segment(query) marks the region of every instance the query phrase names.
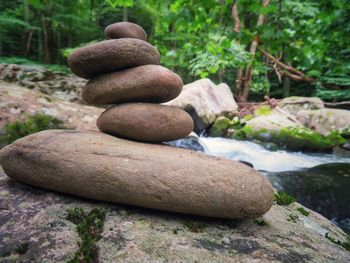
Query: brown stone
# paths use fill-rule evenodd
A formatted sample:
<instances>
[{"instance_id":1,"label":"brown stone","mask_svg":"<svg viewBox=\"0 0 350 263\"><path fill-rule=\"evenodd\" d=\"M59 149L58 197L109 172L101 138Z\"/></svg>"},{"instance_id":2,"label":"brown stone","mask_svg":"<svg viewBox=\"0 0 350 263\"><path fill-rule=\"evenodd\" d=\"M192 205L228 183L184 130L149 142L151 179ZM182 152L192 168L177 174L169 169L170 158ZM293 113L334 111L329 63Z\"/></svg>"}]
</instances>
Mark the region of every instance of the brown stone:
<instances>
[{"instance_id":1,"label":"brown stone","mask_svg":"<svg viewBox=\"0 0 350 263\"><path fill-rule=\"evenodd\" d=\"M87 103L96 104L117 104L123 102L152 102L157 103L166 102L171 100L178 96L182 89L183 84L181 79L178 75L167 69L158 65L146 65L111 73L104 74L90 80L83 90L83 98Z\"/></svg>"},{"instance_id":2,"label":"brown stone","mask_svg":"<svg viewBox=\"0 0 350 263\"><path fill-rule=\"evenodd\" d=\"M69 66L76 75L80 77L89 79L101 74L112 72L141 65L154 64L159 65L159 51L153 46L145 41L133 38L124 38L122 39L117 39L107 40L78 49L69 56L68 61Z\"/></svg>"},{"instance_id":3,"label":"brown stone","mask_svg":"<svg viewBox=\"0 0 350 263\"><path fill-rule=\"evenodd\" d=\"M84 132L68 130L50 130L37 133L18 140L0 151L0 163L8 176L27 184L65 193L81 196L93 199L133 205L175 212L186 213L212 217L231 218L254 218L262 215L268 211L272 205L274 200L273 190L269 180L252 168L238 162L222 158L214 157L191 151L162 145L140 143L116 138L99 132L89 131Z\"/></svg>"},{"instance_id":4,"label":"brown stone","mask_svg":"<svg viewBox=\"0 0 350 263\"><path fill-rule=\"evenodd\" d=\"M110 108L101 114L97 121L98 128L103 132L116 136L133 140L148 142L160 142L176 140L186 136L193 130L193 121L189 114L177 107L146 103L126 103Z\"/></svg>"},{"instance_id":5,"label":"brown stone","mask_svg":"<svg viewBox=\"0 0 350 263\"><path fill-rule=\"evenodd\" d=\"M110 39L129 38L135 38L147 41L147 35L143 28L140 26L136 24L128 22L119 22L107 26L105 29L105 33L106 39Z\"/></svg>"}]
</instances>

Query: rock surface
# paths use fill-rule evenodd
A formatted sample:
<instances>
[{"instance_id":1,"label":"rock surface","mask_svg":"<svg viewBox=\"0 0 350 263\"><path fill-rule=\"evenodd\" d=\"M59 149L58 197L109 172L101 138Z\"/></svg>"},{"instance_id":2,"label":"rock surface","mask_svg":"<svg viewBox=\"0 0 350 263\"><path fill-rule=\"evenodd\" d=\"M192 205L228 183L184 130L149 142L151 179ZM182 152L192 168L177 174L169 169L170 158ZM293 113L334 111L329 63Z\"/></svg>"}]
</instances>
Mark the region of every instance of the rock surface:
<instances>
[{"instance_id":1,"label":"rock surface","mask_svg":"<svg viewBox=\"0 0 350 263\"><path fill-rule=\"evenodd\" d=\"M145 65L108 74L104 74L90 80L83 90L83 97L86 102L92 104L118 104L124 102L150 102L157 103L166 102L175 98L180 94L183 84L181 79L178 75L163 67L158 65Z\"/></svg>"},{"instance_id":2,"label":"rock surface","mask_svg":"<svg viewBox=\"0 0 350 263\"><path fill-rule=\"evenodd\" d=\"M121 39L117 39L107 40L78 49L69 56L68 61L69 66L76 75L80 77L90 79L104 73L107 73L137 66L151 64L159 65L160 56L158 50L152 45L145 41L133 38L125 38Z\"/></svg>"},{"instance_id":3,"label":"rock surface","mask_svg":"<svg viewBox=\"0 0 350 263\"><path fill-rule=\"evenodd\" d=\"M314 130L319 133L323 135L327 135L333 131L337 131L342 132L347 130L350 134L350 110L334 109L330 109L326 108L324 109L315 110L309 111L300 111L297 116L298 120L302 123L307 127Z\"/></svg>"},{"instance_id":4,"label":"rock surface","mask_svg":"<svg viewBox=\"0 0 350 263\"><path fill-rule=\"evenodd\" d=\"M14 83L32 90L39 91L47 95L50 95L57 99L74 102L82 102L81 93L82 93L82 89L85 85L87 81L72 74L65 74L54 72L39 66L34 66L11 64L0 64L0 80L7 82Z\"/></svg>"},{"instance_id":5,"label":"rock surface","mask_svg":"<svg viewBox=\"0 0 350 263\"><path fill-rule=\"evenodd\" d=\"M279 131L283 128L290 127L302 127L299 124L289 119L285 116L281 114L273 113L269 114L255 117L248 121L247 120L247 125L249 125L253 130L257 131L263 129L265 129L269 131Z\"/></svg>"},{"instance_id":6,"label":"rock surface","mask_svg":"<svg viewBox=\"0 0 350 263\"><path fill-rule=\"evenodd\" d=\"M294 97L289 97L285 98L279 102L277 106L282 109L286 111L294 116L296 116L299 111L304 110L308 110L323 109L324 107L324 102L320 99L316 97L302 97L292 96Z\"/></svg>"},{"instance_id":7,"label":"rock surface","mask_svg":"<svg viewBox=\"0 0 350 263\"><path fill-rule=\"evenodd\" d=\"M222 218L253 218L262 215L268 211L273 203L273 191L270 182L255 170L238 162L216 157L208 156L200 153L163 145L155 145L139 143L120 139L98 132L84 132L65 130L49 130L34 134L18 140L0 151L0 163L8 176L28 184L60 192L72 194L98 200L134 205L168 211Z\"/></svg>"},{"instance_id":8,"label":"rock surface","mask_svg":"<svg viewBox=\"0 0 350 263\"><path fill-rule=\"evenodd\" d=\"M119 137L146 142L162 142L180 139L189 135L193 128L193 121L189 115L184 111L176 107L147 103L126 103L110 108L101 114L97 121L98 128L103 132Z\"/></svg>"},{"instance_id":9,"label":"rock surface","mask_svg":"<svg viewBox=\"0 0 350 263\"><path fill-rule=\"evenodd\" d=\"M74 224L67 220L67 209L79 207L87 211L93 208L106 208L108 212L104 224L104 229L97 244L99 251L99 262L195 262L331 262L345 263L350 261L350 253L341 247L333 243L325 237L325 232L336 240L345 241L345 233L323 217L312 211L308 217L301 215L297 210L301 205L297 203L287 206L274 205L271 210L261 218L254 220L226 220L212 219L162 212L134 207L92 202L88 200L60 194L25 185L7 177L0 168L0 262L44 262L49 261L66 262L73 258L78 248L79 237ZM28 249L23 253L16 252L17 247L27 243ZM294 222L288 220L291 214L296 214L300 217Z\"/></svg>"},{"instance_id":10,"label":"rock surface","mask_svg":"<svg viewBox=\"0 0 350 263\"><path fill-rule=\"evenodd\" d=\"M183 90L179 96L166 104L179 107L187 111L193 117L195 124L195 132L198 133L210 126L218 116L227 116L231 117L236 113L238 107L233 97L233 95L229 87L223 83L216 85L209 79L200 79L183 87Z\"/></svg>"},{"instance_id":11,"label":"rock surface","mask_svg":"<svg viewBox=\"0 0 350 263\"><path fill-rule=\"evenodd\" d=\"M107 39L129 38L135 38L147 41L147 35L143 28L140 26L134 23L126 22L119 22L112 24L108 25L105 29L105 35Z\"/></svg>"},{"instance_id":12,"label":"rock surface","mask_svg":"<svg viewBox=\"0 0 350 263\"><path fill-rule=\"evenodd\" d=\"M104 110L104 109L91 106L83 105L77 103L60 100L48 95L21 87L17 85L0 81L0 130L7 123L25 119L30 115L34 115L39 113L53 116L63 121L63 124L66 128L84 130L98 130L96 123L96 119Z\"/></svg>"}]
</instances>

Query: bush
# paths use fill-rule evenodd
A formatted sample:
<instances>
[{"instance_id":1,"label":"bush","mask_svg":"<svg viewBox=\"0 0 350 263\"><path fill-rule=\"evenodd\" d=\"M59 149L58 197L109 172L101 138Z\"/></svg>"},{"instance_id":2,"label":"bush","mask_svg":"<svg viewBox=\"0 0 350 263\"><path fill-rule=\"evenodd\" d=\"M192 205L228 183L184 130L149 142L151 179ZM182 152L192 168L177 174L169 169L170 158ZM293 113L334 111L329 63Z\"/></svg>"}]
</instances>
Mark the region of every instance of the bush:
<instances>
[{"instance_id":1,"label":"bush","mask_svg":"<svg viewBox=\"0 0 350 263\"><path fill-rule=\"evenodd\" d=\"M62 121L54 117L48 115L40 114L35 114L37 115L29 116L24 122L18 121L5 125L5 135L0 139L1 144L9 144L20 138L40 131L52 129L63 129L64 127Z\"/></svg>"}]
</instances>

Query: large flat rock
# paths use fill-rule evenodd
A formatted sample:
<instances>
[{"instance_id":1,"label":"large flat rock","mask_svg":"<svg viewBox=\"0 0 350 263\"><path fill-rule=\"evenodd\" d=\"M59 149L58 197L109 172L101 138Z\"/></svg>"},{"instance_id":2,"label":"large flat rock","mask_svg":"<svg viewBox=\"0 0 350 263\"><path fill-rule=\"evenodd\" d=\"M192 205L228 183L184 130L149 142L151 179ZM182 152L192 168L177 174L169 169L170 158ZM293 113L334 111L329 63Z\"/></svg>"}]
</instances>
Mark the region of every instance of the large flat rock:
<instances>
[{"instance_id":1,"label":"large flat rock","mask_svg":"<svg viewBox=\"0 0 350 263\"><path fill-rule=\"evenodd\" d=\"M106 208L108 212L105 220L101 239L97 242L100 262L241 262L350 262L350 253L341 247L333 243L323 236L327 233L337 240L346 240L343 232L322 216L312 211L308 218L302 215L296 210L302 205L295 203L288 206L274 205L271 210L258 220L229 220L211 219L156 211L147 209L103 203L97 203L89 200L61 194L25 185L6 176L0 168L0 262L66 262L74 257L74 253L78 250L79 237L75 225L67 219L67 209L78 207L88 211L94 208ZM27 244L27 251L20 253L16 252L17 248ZM296 214L300 217L294 222L288 220L291 214Z\"/></svg>"},{"instance_id":2,"label":"large flat rock","mask_svg":"<svg viewBox=\"0 0 350 263\"><path fill-rule=\"evenodd\" d=\"M8 176L28 184L60 192L72 194L98 200L134 205L168 211L223 218L253 218L262 215L268 211L273 203L273 191L270 182L257 171L241 163L222 158L208 156L200 153L164 145L146 144L120 139L103 133L91 131L53 130L48 130L31 135L18 140L0 151L0 163Z\"/></svg>"}]
</instances>

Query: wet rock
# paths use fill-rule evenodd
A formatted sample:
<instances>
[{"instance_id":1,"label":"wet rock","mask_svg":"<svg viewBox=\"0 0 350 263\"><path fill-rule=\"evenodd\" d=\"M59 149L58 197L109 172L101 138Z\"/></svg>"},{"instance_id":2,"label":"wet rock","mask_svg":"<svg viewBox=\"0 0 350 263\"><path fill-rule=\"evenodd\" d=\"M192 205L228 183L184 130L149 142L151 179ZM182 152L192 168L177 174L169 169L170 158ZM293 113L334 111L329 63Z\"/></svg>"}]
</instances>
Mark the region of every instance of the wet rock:
<instances>
[{"instance_id":1,"label":"wet rock","mask_svg":"<svg viewBox=\"0 0 350 263\"><path fill-rule=\"evenodd\" d=\"M97 121L98 128L103 132L120 137L145 142L160 142L176 140L186 136L193 130L193 122L190 116L184 111L176 107L145 103L126 103L110 108L101 114Z\"/></svg>"},{"instance_id":2,"label":"wet rock","mask_svg":"<svg viewBox=\"0 0 350 263\"><path fill-rule=\"evenodd\" d=\"M83 98L87 103L96 104L118 104L124 102L150 102L157 103L166 102L173 99L178 96L182 89L183 84L181 78L176 74L161 66L155 65L146 65L132 68L113 73L104 74L90 80L83 90Z\"/></svg>"},{"instance_id":3,"label":"wet rock","mask_svg":"<svg viewBox=\"0 0 350 263\"><path fill-rule=\"evenodd\" d=\"M212 217L229 218L252 218L260 216L267 212L273 204L274 197L270 182L255 170L238 162L226 159L209 156L196 152L160 145L144 144L120 139L98 132L84 132L64 130L48 130L25 137L4 148L0 152L0 163L7 175L24 183L56 191L99 200L128 204L174 212L193 214Z\"/></svg>"},{"instance_id":4,"label":"wet rock","mask_svg":"<svg viewBox=\"0 0 350 263\"><path fill-rule=\"evenodd\" d=\"M195 123L195 127L194 131L199 134L213 123L217 117L222 116L232 117L236 113L238 107L233 97L233 95L229 87L223 83L216 85L209 79L200 79L183 87L183 90L179 96L166 104L179 107L188 112L192 117Z\"/></svg>"},{"instance_id":5,"label":"wet rock","mask_svg":"<svg viewBox=\"0 0 350 263\"><path fill-rule=\"evenodd\" d=\"M107 26L105 29L105 33L106 39L130 38L135 38L147 41L147 35L143 28L140 26L136 24L128 22L119 22Z\"/></svg>"},{"instance_id":6,"label":"wet rock","mask_svg":"<svg viewBox=\"0 0 350 263\"><path fill-rule=\"evenodd\" d=\"M174 147L192 150L202 152L206 152L207 150L206 146L201 140L197 134L193 132L192 131L189 135L182 139L176 140L163 143Z\"/></svg>"},{"instance_id":7,"label":"wet rock","mask_svg":"<svg viewBox=\"0 0 350 263\"><path fill-rule=\"evenodd\" d=\"M69 66L76 75L80 77L90 79L104 73L112 72L141 65L153 64L158 65L159 63L159 54L156 48L147 42L142 40L129 38L125 38L123 39L117 39L107 40L78 49L69 56L68 61Z\"/></svg>"}]
</instances>

